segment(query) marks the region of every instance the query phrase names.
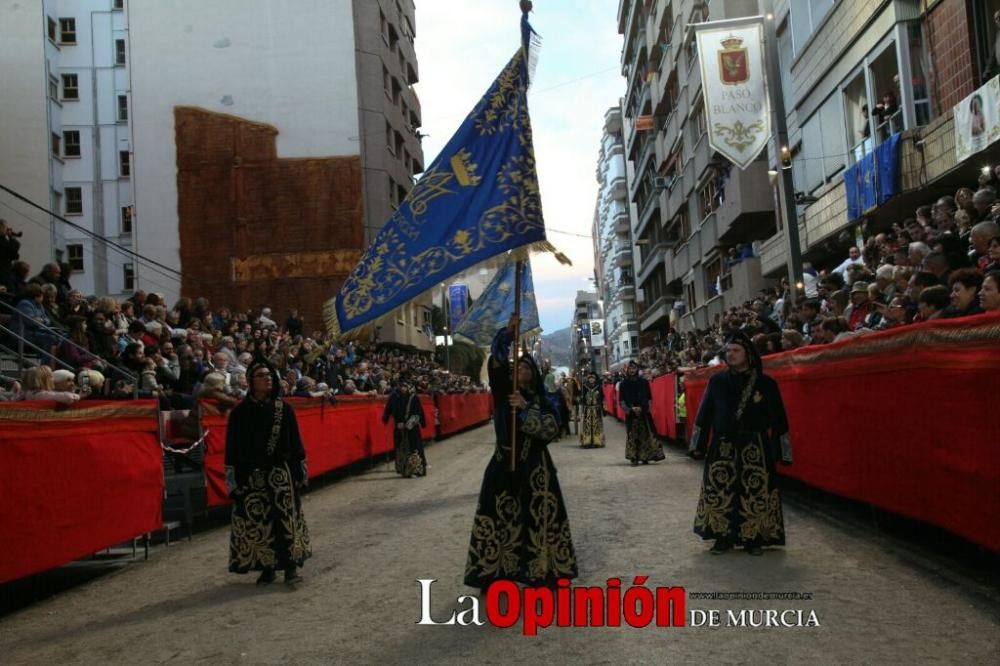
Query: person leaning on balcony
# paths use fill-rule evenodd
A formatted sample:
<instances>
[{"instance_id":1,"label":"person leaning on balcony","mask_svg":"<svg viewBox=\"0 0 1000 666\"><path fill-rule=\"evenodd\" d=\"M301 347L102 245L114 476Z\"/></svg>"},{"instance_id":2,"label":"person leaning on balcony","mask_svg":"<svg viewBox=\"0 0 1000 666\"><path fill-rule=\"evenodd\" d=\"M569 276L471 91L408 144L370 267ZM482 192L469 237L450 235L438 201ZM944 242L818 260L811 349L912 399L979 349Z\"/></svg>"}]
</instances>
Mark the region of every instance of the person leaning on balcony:
<instances>
[{"instance_id":1,"label":"person leaning on balcony","mask_svg":"<svg viewBox=\"0 0 1000 666\"><path fill-rule=\"evenodd\" d=\"M1000 271L990 271L984 278L979 294L979 306L986 312L996 312L1000 311Z\"/></svg>"}]
</instances>

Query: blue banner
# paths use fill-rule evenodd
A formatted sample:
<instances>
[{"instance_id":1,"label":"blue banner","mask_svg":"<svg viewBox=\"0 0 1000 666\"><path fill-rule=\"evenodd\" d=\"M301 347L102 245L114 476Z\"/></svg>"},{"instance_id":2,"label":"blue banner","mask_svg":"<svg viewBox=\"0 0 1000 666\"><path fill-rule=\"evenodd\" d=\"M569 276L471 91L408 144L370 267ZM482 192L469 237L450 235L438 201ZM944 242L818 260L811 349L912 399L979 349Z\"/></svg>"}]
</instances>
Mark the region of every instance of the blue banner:
<instances>
[{"instance_id":1,"label":"blue banner","mask_svg":"<svg viewBox=\"0 0 1000 666\"><path fill-rule=\"evenodd\" d=\"M860 217L862 212L860 193L860 178L859 165L855 164L845 170L843 174L845 190L847 211L848 219L852 221Z\"/></svg>"},{"instance_id":2,"label":"blue banner","mask_svg":"<svg viewBox=\"0 0 1000 666\"><path fill-rule=\"evenodd\" d=\"M489 346L498 330L506 326L514 310L515 262L511 260L500 269L464 318L455 329L455 333L481 346ZM524 261L522 274L521 321L520 330L522 334L529 333L540 328L537 307L535 299L530 262Z\"/></svg>"},{"instance_id":3,"label":"blue banner","mask_svg":"<svg viewBox=\"0 0 1000 666\"><path fill-rule=\"evenodd\" d=\"M874 152L868 154L858 162L860 180L861 208L863 212L875 207L877 204L877 171L875 161L875 157Z\"/></svg>"},{"instance_id":4,"label":"blue banner","mask_svg":"<svg viewBox=\"0 0 1000 666\"><path fill-rule=\"evenodd\" d=\"M900 175L899 171L900 159L900 133L895 133L875 148L875 159L877 166L878 205L881 205L900 192L899 185Z\"/></svg>"},{"instance_id":5,"label":"blue banner","mask_svg":"<svg viewBox=\"0 0 1000 666\"><path fill-rule=\"evenodd\" d=\"M450 330L455 331L459 323L468 311L468 303L469 293L468 286L463 284L451 284L448 288L449 324Z\"/></svg>"},{"instance_id":6,"label":"blue banner","mask_svg":"<svg viewBox=\"0 0 1000 666\"><path fill-rule=\"evenodd\" d=\"M382 227L336 296L324 305L324 318L330 334L341 335L370 323L467 268L503 252L546 240L527 102L529 59L534 58L527 45L519 49L389 220ZM532 36L526 22L522 26L526 40Z\"/></svg>"}]
</instances>

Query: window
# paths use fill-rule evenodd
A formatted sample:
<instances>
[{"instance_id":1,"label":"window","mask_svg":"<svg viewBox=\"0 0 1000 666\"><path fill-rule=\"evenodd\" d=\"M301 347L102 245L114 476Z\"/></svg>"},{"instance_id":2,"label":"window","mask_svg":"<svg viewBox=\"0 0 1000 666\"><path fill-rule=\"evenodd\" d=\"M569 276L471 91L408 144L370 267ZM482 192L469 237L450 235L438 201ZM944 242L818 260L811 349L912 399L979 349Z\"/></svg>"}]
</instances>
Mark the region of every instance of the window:
<instances>
[{"instance_id":1,"label":"window","mask_svg":"<svg viewBox=\"0 0 1000 666\"><path fill-rule=\"evenodd\" d=\"M386 67L383 65L382 69L383 79L383 88L387 96L391 98L391 80L390 75Z\"/></svg>"},{"instance_id":2,"label":"window","mask_svg":"<svg viewBox=\"0 0 1000 666\"><path fill-rule=\"evenodd\" d=\"M706 299L710 299L721 294L721 276L722 262L720 257L710 262L705 268L705 287Z\"/></svg>"},{"instance_id":3,"label":"window","mask_svg":"<svg viewBox=\"0 0 1000 666\"><path fill-rule=\"evenodd\" d=\"M124 0L113 0L113 7L111 7L115 10L123 10L124 8Z\"/></svg>"},{"instance_id":4,"label":"window","mask_svg":"<svg viewBox=\"0 0 1000 666\"><path fill-rule=\"evenodd\" d=\"M395 155L394 150L394 131L390 123L387 120L385 123L386 143L386 147L390 154Z\"/></svg>"},{"instance_id":5,"label":"window","mask_svg":"<svg viewBox=\"0 0 1000 666\"><path fill-rule=\"evenodd\" d=\"M389 193L389 198L390 204L394 210L398 207L399 201L397 197L397 188L395 183L391 176L387 176L387 181Z\"/></svg>"},{"instance_id":6,"label":"window","mask_svg":"<svg viewBox=\"0 0 1000 666\"><path fill-rule=\"evenodd\" d=\"M64 187L65 201L65 215L77 215L82 214L83 210L82 191L81 187Z\"/></svg>"},{"instance_id":7,"label":"window","mask_svg":"<svg viewBox=\"0 0 1000 666\"><path fill-rule=\"evenodd\" d=\"M134 291L135 287L135 282L134 265L131 263L125 263L123 266L123 287L124 291Z\"/></svg>"},{"instance_id":8,"label":"window","mask_svg":"<svg viewBox=\"0 0 1000 666\"><path fill-rule=\"evenodd\" d=\"M696 297L697 291L693 282L685 285L685 290L688 309L689 312L693 312L698 306L697 298Z\"/></svg>"},{"instance_id":9,"label":"window","mask_svg":"<svg viewBox=\"0 0 1000 666\"><path fill-rule=\"evenodd\" d=\"M57 78L50 76L48 86L48 94L50 99L55 100L59 100L59 82Z\"/></svg>"},{"instance_id":10,"label":"window","mask_svg":"<svg viewBox=\"0 0 1000 666\"><path fill-rule=\"evenodd\" d=\"M76 24L74 18L59 18L60 42L63 44L76 44Z\"/></svg>"},{"instance_id":11,"label":"window","mask_svg":"<svg viewBox=\"0 0 1000 666\"><path fill-rule=\"evenodd\" d=\"M47 33L48 37L51 41L55 42L57 37L57 22L53 19L51 17L47 17Z\"/></svg>"},{"instance_id":12,"label":"window","mask_svg":"<svg viewBox=\"0 0 1000 666\"><path fill-rule=\"evenodd\" d=\"M121 208L121 234L129 234L133 233L133 211L132 206L125 206Z\"/></svg>"},{"instance_id":13,"label":"window","mask_svg":"<svg viewBox=\"0 0 1000 666\"><path fill-rule=\"evenodd\" d=\"M115 39L115 65L122 66L126 64L126 44L124 39Z\"/></svg>"},{"instance_id":14,"label":"window","mask_svg":"<svg viewBox=\"0 0 1000 666\"><path fill-rule=\"evenodd\" d=\"M119 151L119 172L121 177L130 177L130 155L129 151Z\"/></svg>"},{"instance_id":15,"label":"window","mask_svg":"<svg viewBox=\"0 0 1000 666\"><path fill-rule=\"evenodd\" d=\"M379 13L380 31L383 40L387 45L389 44L388 33L388 26L386 18L383 12L380 9Z\"/></svg>"},{"instance_id":16,"label":"window","mask_svg":"<svg viewBox=\"0 0 1000 666\"><path fill-rule=\"evenodd\" d=\"M84 272L83 244L67 244L67 250L68 262L74 272Z\"/></svg>"},{"instance_id":17,"label":"window","mask_svg":"<svg viewBox=\"0 0 1000 666\"><path fill-rule=\"evenodd\" d=\"M789 2L790 10L794 53L800 53L808 40L818 27L834 4L836 0L801 0L797 2Z\"/></svg>"},{"instance_id":18,"label":"window","mask_svg":"<svg viewBox=\"0 0 1000 666\"><path fill-rule=\"evenodd\" d=\"M703 219L715 211L718 206L718 200L716 186L716 181L713 171L709 171L708 180L699 191L699 213Z\"/></svg>"},{"instance_id":19,"label":"window","mask_svg":"<svg viewBox=\"0 0 1000 666\"><path fill-rule=\"evenodd\" d=\"M78 76L75 74L61 74L63 90L62 99L65 100L79 100Z\"/></svg>"},{"instance_id":20,"label":"window","mask_svg":"<svg viewBox=\"0 0 1000 666\"><path fill-rule=\"evenodd\" d=\"M119 122L128 122L128 100L127 95L118 95L117 100L117 117Z\"/></svg>"},{"instance_id":21,"label":"window","mask_svg":"<svg viewBox=\"0 0 1000 666\"><path fill-rule=\"evenodd\" d=\"M76 130L63 131L63 153L65 157L81 157L80 132Z\"/></svg>"},{"instance_id":22,"label":"window","mask_svg":"<svg viewBox=\"0 0 1000 666\"><path fill-rule=\"evenodd\" d=\"M61 157L61 137L55 133L51 133L51 145L52 155L56 157Z\"/></svg>"}]
</instances>

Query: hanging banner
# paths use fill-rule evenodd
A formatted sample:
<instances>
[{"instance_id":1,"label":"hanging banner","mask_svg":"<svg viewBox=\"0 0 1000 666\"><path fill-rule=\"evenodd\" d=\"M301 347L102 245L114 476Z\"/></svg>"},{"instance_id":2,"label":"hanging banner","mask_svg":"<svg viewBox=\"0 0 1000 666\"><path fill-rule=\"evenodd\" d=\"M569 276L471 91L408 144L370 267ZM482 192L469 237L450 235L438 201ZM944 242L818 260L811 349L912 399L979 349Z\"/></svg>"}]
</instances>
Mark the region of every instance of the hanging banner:
<instances>
[{"instance_id":1,"label":"hanging banner","mask_svg":"<svg viewBox=\"0 0 1000 666\"><path fill-rule=\"evenodd\" d=\"M450 330L455 331L462 320L465 316L468 310L468 303L469 293L468 286L464 284L452 284L448 286L450 320L449 323Z\"/></svg>"},{"instance_id":2,"label":"hanging banner","mask_svg":"<svg viewBox=\"0 0 1000 666\"><path fill-rule=\"evenodd\" d=\"M767 144L771 133L770 112L765 75L765 56L763 48L763 25L759 20L739 26L713 27L712 22L695 25L704 96L707 128L710 147L743 170L752 163Z\"/></svg>"},{"instance_id":3,"label":"hanging banner","mask_svg":"<svg viewBox=\"0 0 1000 666\"><path fill-rule=\"evenodd\" d=\"M603 326L603 320L590 320L590 332L591 346L594 348L604 347L605 344Z\"/></svg>"},{"instance_id":4,"label":"hanging banner","mask_svg":"<svg viewBox=\"0 0 1000 666\"><path fill-rule=\"evenodd\" d=\"M956 161L961 162L990 145L1000 137L1000 77L994 77L954 107L953 115L954 119Z\"/></svg>"}]
</instances>

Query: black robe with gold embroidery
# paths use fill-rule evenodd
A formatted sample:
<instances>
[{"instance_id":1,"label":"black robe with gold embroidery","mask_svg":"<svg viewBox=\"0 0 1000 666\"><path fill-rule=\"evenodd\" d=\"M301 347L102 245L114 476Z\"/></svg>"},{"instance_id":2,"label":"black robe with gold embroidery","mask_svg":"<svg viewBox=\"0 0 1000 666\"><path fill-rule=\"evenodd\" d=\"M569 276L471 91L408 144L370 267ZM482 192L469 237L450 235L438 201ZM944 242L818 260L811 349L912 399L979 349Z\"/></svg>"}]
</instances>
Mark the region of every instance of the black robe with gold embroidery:
<instances>
[{"instance_id":1,"label":"black robe with gold embroidery","mask_svg":"<svg viewBox=\"0 0 1000 666\"><path fill-rule=\"evenodd\" d=\"M625 413L626 437L626 459L636 462L663 461L665 457L662 444L657 435L651 413L651 389L647 380L637 375L631 375L622 380L619 386L619 400ZM641 411L637 414L631 410L637 406Z\"/></svg>"},{"instance_id":2,"label":"black robe with gold embroidery","mask_svg":"<svg viewBox=\"0 0 1000 666\"><path fill-rule=\"evenodd\" d=\"M235 501L232 512L229 570L238 574L256 570L285 568L291 565L301 566L311 553L308 531L302 511L300 493L308 480L304 449L293 410L287 403L272 398L262 402L248 396L230 412L227 427L225 460L227 488Z\"/></svg>"},{"instance_id":3,"label":"black robe with gold embroidery","mask_svg":"<svg viewBox=\"0 0 1000 666\"><path fill-rule=\"evenodd\" d=\"M426 475L426 460L420 428L425 425L425 416L419 398L416 394L397 391L390 395L383 413L382 422L387 424L391 416L394 422L394 440L395 468L396 472L406 478Z\"/></svg>"},{"instance_id":4,"label":"black robe with gold embroidery","mask_svg":"<svg viewBox=\"0 0 1000 666\"><path fill-rule=\"evenodd\" d=\"M697 415L690 448L692 453L705 453L703 482L693 530L705 539L727 538L733 545L753 546L784 545L785 537L780 493L775 484L775 466L777 462L791 463L791 453L787 418L777 383L771 378L755 370L740 372L729 370L711 376Z\"/></svg>"},{"instance_id":5,"label":"black robe with gold embroidery","mask_svg":"<svg viewBox=\"0 0 1000 666\"><path fill-rule=\"evenodd\" d=\"M580 401L580 414L579 437L582 448L605 447L605 436L603 428L603 403L604 399L602 387L598 384L593 386L585 385L582 391Z\"/></svg>"},{"instance_id":6,"label":"black robe with gold embroidery","mask_svg":"<svg viewBox=\"0 0 1000 666\"><path fill-rule=\"evenodd\" d=\"M534 586L554 586L559 578L577 577L577 564L568 519L555 468L546 445L559 436L559 423L542 390L540 374L535 370L537 382L534 387L518 387L529 405L518 413L515 467L511 472L511 444L510 439L511 409L507 401L512 389L509 366L504 357L491 356L489 367L490 386L497 407L494 416L498 438L494 453L485 471L473 526L464 580L466 585L482 588L497 580L513 580Z\"/></svg>"}]
</instances>

